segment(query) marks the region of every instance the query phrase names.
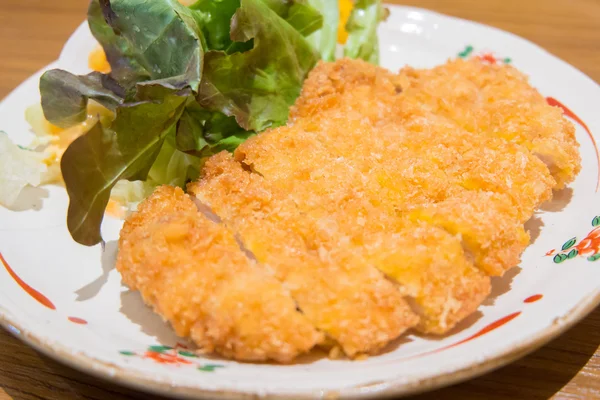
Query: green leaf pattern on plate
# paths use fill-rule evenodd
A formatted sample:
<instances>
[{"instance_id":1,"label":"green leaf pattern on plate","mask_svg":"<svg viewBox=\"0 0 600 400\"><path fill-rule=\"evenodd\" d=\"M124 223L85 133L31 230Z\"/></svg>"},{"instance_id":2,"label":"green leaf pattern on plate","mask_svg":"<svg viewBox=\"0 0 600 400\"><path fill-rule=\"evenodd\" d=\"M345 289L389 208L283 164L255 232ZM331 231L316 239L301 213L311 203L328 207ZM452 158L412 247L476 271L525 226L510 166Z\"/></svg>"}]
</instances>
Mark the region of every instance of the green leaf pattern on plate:
<instances>
[{"instance_id":1,"label":"green leaf pattern on plate","mask_svg":"<svg viewBox=\"0 0 600 400\"><path fill-rule=\"evenodd\" d=\"M576 237L573 237L573 238L563 244L562 249L564 251L568 250L569 249L575 245L577 241L576 242Z\"/></svg>"},{"instance_id":2,"label":"green leaf pattern on plate","mask_svg":"<svg viewBox=\"0 0 600 400\"><path fill-rule=\"evenodd\" d=\"M576 237L571 238L562 245L561 250L556 254L554 249L546 253L547 256L553 256L553 263L560 264L567 260L573 259L579 256L585 257L590 262L596 261L600 259L600 216L595 216L592 220L591 224L594 229L588 233L585 237L578 242Z\"/></svg>"},{"instance_id":3,"label":"green leaf pattern on plate","mask_svg":"<svg viewBox=\"0 0 600 400\"><path fill-rule=\"evenodd\" d=\"M173 349L172 347L159 345L154 345L156 346L149 346L148 351L156 352L160 353L164 353L168 351Z\"/></svg>"},{"instance_id":4,"label":"green leaf pattern on plate","mask_svg":"<svg viewBox=\"0 0 600 400\"><path fill-rule=\"evenodd\" d=\"M202 372L213 372L218 369L226 367L224 365L216 364L208 364L200 363L200 358L194 351L181 344L176 344L174 347L162 345L154 345L148 346L147 351L137 352L126 350L119 351L120 354L127 357L138 357L148 360L152 360L161 364L165 364L179 366L188 366L193 367Z\"/></svg>"}]
</instances>

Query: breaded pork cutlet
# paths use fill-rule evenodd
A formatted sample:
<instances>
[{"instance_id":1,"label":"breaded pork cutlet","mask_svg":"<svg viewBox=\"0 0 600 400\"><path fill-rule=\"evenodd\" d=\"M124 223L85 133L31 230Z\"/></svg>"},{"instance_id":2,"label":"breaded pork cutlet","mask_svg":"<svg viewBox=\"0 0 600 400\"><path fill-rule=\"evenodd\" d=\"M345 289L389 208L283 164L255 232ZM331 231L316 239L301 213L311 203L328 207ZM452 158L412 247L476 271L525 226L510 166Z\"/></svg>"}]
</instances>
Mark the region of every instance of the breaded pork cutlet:
<instances>
[{"instance_id":1,"label":"breaded pork cutlet","mask_svg":"<svg viewBox=\"0 0 600 400\"><path fill-rule=\"evenodd\" d=\"M435 132L388 133L396 127L388 125L371 130L355 128L353 122L338 120L337 124L328 126L326 133L304 130L301 123L279 128L250 139L235 150L236 158L249 166L279 188L288 193L302 211L318 219L331 220L338 226L343 222L344 234L354 238L370 235L381 231L394 232L406 225L401 216L410 216L414 222L422 220L461 236L469 251L473 253L476 266L492 276L500 275L518 263L520 255L530 241L522 225L533 213L533 207L541 202L540 197L550 195L550 188L544 181L553 181L542 162L524 151L502 151L470 144L468 140L473 135L467 134L453 142L443 131L436 137ZM487 160L496 160L505 176L494 174L484 159L487 154ZM524 201L533 197L526 209L515 205L510 194ZM512 191L503 191L507 180L513 180ZM537 182L528 182L526 171L532 172L528 176L538 178ZM419 146L430 146L428 151L420 151ZM499 146L509 149L510 145L500 142ZM481 188L473 187L477 182L479 178ZM370 153L366 150L370 147L375 150ZM463 199L474 203L462 203ZM392 134L392 139L383 137ZM357 152L349 151L354 146ZM464 184L468 179L470 186Z\"/></svg>"},{"instance_id":2,"label":"breaded pork cutlet","mask_svg":"<svg viewBox=\"0 0 600 400\"><path fill-rule=\"evenodd\" d=\"M405 77L393 75L389 71L359 60L341 60L335 63L321 63L311 72L303 87L303 92L290 113L296 129L312 132L328 139L333 151L362 164L377 174L376 178L404 199L412 197L409 203L415 204L415 194L422 194L433 188L440 188L440 177L467 189L491 191L508 195L525 222L539 205L549 199L556 184L546 166L524 147L492 135L474 134L462 128L453 120L431 112L428 105L405 99L414 95L403 91L401 81L407 86ZM422 176L420 180L424 187L415 178L410 187L400 187L395 175L405 173L407 162L411 165L410 169ZM438 172L443 170L444 178Z\"/></svg>"},{"instance_id":3,"label":"breaded pork cutlet","mask_svg":"<svg viewBox=\"0 0 600 400\"><path fill-rule=\"evenodd\" d=\"M413 95L403 93L401 81L406 81L405 77L397 76L384 69L362 61L345 59L334 63L320 63L310 74L303 87L302 93L291 112L294 129L308 131L329 139L335 153L354 160L363 171L370 170L382 185L382 190L402 197L401 202L414 205L422 196L431 197L431 190L447 191L440 181L445 179L466 189L491 191L505 194L510 197L524 222L530 218L534 210L551 197L556 182L543 162L522 146L491 135L475 134L464 129L453 120L431 112L427 105L405 99ZM408 173L421 175L420 179L415 176L409 187L402 187L395 175Z\"/></svg>"},{"instance_id":4,"label":"breaded pork cutlet","mask_svg":"<svg viewBox=\"0 0 600 400\"><path fill-rule=\"evenodd\" d=\"M402 89L403 107L427 108L431 112L452 119L469 132L478 135L487 135L522 145L546 163L556 181L556 188L560 189L573 180L580 170L580 157L573 124L566 120L558 107L550 107L540 93L530 85L526 76L511 66L489 63L477 58L467 60L454 60L432 69L421 69L405 68L399 73Z\"/></svg>"},{"instance_id":5,"label":"breaded pork cutlet","mask_svg":"<svg viewBox=\"0 0 600 400\"><path fill-rule=\"evenodd\" d=\"M322 340L322 336L296 307L295 303L283 286L260 265L248 259L238 246L233 234L223 225L213 222L199 212L195 204L181 189L163 186L142 203L139 210L126 222L121 234L117 266L125 284L134 290L139 290L145 302L172 325L179 336L191 338L202 350L241 360L252 361L274 360L287 363Z\"/></svg>"},{"instance_id":6,"label":"breaded pork cutlet","mask_svg":"<svg viewBox=\"0 0 600 400\"><path fill-rule=\"evenodd\" d=\"M328 139L316 137L314 133L297 130L294 126L279 128L251 139L239 147L235 154L238 160L249 166L275 187L292 199L304 216L303 221L314 220L314 228L307 230L306 237L309 244L339 264L351 257L377 268L398 283L400 292L414 300L415 310L421 318L418 330L441 333L450 329L463 318L473 312L490 291L489 279L475 268L464 251L459 238L435 226L412 222L396 215L393 207L372 197L375 192L370 187L374 182L361 172L350 159L339 157L327 149L323 141Z\"/></svg>"},{"instance_id":7,"label":"breaded pork cutlet","mask_svg":"<svg viewBox=\"0 0 600 400\"><path fill-rule=\"evenodd\" d=\"M487 64L479 60L455 61L431 70L405 69L398 75L361 61L341 60L334 63L320 63L305 82L301 96L291 110L289 124L251 137L231 155L222 152L206 161L201 179L187 187L190 193L220 216L222 223L209 222L181 192L160 188L123 227L119 267L127 284L140 290L146 301L175 326L179 335L189 335L204 347L238 359L264 359L287 360L321 342L321 331L336 342L347 355L373 354L410 327L426 333L443 334L476 309L490 291L490 276L499 276L519 262L520 255L530 239L523 226L540 204L551 197L552 189L565 187L579 170L579 156L572 125L511 67ZM253 316L279 322L276 340L259 342L276 323L265 327L247 322ZM266 299L241 283L265 278ZM290 332L301 332L304 341ZM274 303L282 295L282 307ZM244 312L250 303L253 313Z\"/></svg>"},{"instance_id":8,"label":"breaded pork cutlet","mask_svg":"<svg viewBox=\"0 0 600 400\"><path fill-rule=\"evenodd\" d=\"M285 131L276 136L257 138L238 150L245 162L253 165L259 172L276 171L272 179L283 178L282 182L297 196L301 189L290 189L294 182L284 178L286 173L298 178L297 171L301 170L305 174L310 165L317 164L316 171L322 170L326 153L332 154L331 165L344 163L349 167L345 175L361 170L367 178L348 178L350 182L367 182L365 189L374 205L402 213L436 204L429 212L411 213L413 219L417 215L431 223L438 224L461 236L475 254L476 265L490 275L500 275L518 263L520 254L529 242L523 226L540 204L549 199L556 183L545 164L524 147L490 135L475 135L463 129L452 120L432 113L426 107L404 106L401 93L395 93L395 82L391 75L368 63L343 60L333 64L321 64L312 71L293 112L294 124L278 129ZM376 97L373 101L381 113L375 118L365 102L366 95ZM313 145L310 139L302 146L296 134L313 136L320 146ZM329 190L339 191L349 184L336 181ZM468 199L476 203L462 205L457 199ZM343 174L330 168L331 176ZM270 153L260 162L254 159ZM319 107L324 109L319 115L314 112ZM276 161L273 157L287 157Z\"/></svg>"},{"instance_id":9,"label":"breaded pork cutlet","mask_svg":"<svg viewBox=\"0 0 600 400\"><path fill-rule=\"evenodd\" d=\"M242 165L234 161L230 154L223 152L208 160L204 169L204 178L188 187L189 192L206 204L228 225L237 232L245 247L253 253L258 260L270 266L276 276L290 292L300 309L313 324L337 342L348 356L374 353L418 322L418 318L412 311L398 290L378 270L351 257L332 259L324 252L310 250L305 243L305 232L312 232L311 219L301 213L287 194L274 189L262 176L243 170Z\"/></svg>"},{"instance_id":10,"label":"breaded pork cutlet","mask_svg":"<svg viewBox=\"0 0 600 400\"><path fill-rule=\"evenodd\" d=\"M463 189L471 191L488 191L507 196L510 200L520 221L525 223L540 205L552 197L552 189L556 183L545 164L522 146L493 137L482 135L474 135L464 130L448 119L423 111L403 112L399 120L392 124L380 127L381 138L391 150L410 158L419 158L424 165L435 166L445 174L451 187L446 197L451 197ZM393 167L394 157L389 157L389 161L381 163L392 176L403 173Z\"/></svg>"},{"instance_id":11,"label":"breaded pork cutlet","mask_svg":"<svg viewBox=\"0 0 600 400\"><path fill-rule=\"evenodd\" d=\"M292 124L301 119L311 120L317 123L324 121L334 112L341 117L364 121L370 124L378 124L391 118L396 112L396 104L398 100L398 95L402 92L401 77L384 68L376 66L361 60L341 59L333 63L320 62L310 73L308 78L304 82L301 95L290 109L289 119Z\"/></svg>"}]
</instances>

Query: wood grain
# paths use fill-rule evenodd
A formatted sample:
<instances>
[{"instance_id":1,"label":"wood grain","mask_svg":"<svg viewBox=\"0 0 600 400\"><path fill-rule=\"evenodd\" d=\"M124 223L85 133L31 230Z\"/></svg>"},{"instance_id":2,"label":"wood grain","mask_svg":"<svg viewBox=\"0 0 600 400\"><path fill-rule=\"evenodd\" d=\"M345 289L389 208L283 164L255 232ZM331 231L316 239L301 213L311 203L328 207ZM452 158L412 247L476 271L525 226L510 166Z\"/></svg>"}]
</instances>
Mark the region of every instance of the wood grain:
<instances>
[{"instance_id":1,"label":"wood grain","mask_svg":"<svg viewBox=\"0 0 600 400\"><path fill-rule=\"evenodd\" d=\"M600 399L600 309L596 309L583 321L566 333L546 346L521 360L487 375L458 385L415 397L419 400L448 399L575 399ZM405 0L391 2L421 7L499 27L529 39L577 67L598 82L600 78L600 0ZM0 65L0 98L4 96L26 78L47 64L56 59L64 42L85 17L87 0L0 0L0 47L2 54ZM160 398L124 389L63 366L36 352L0 329L0 400L14 400L143 399L155 400Z\"/></svg>"}]
</instances>

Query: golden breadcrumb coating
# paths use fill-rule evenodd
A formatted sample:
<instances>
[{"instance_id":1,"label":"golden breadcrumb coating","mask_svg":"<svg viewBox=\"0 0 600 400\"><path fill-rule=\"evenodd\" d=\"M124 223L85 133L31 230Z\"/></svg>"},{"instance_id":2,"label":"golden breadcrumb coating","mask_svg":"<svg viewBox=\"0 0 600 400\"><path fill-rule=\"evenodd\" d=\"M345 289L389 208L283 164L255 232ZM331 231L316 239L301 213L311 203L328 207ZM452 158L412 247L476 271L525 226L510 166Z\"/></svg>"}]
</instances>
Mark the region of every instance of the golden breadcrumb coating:
<instances>
[{"instance_id":1,"label":"golden breadcrumb coating","mask_svg":"<svg viewBox=\"0 0 600 400\"><path fill-rule=\"evenodd\" d=\"M356 113L346 113L346 118L365 119L372 124L376 124L388 118L395 113L395 105L402 90L400 77L383 68L374 65L361 60L342 59L332 63L320 62L310 73L308 78L304 82L301 95L290 110L290 121L295 122L300 119L309 120L313 119L322 120L326 119L329 111L346 111L353 109L360 112Z\"/></svg>"},{"instance_id":2,"label":"golden breadcrumb coating","mask_svg":"<svg viewBox=\"0 0 600 400\"><path fill-rule=\"evenodd\" d=\"M301 96L292 110L294 129L315 132L333 144L333 151L379 170L375 177L387 187L404 197L412 198L408 203L414 204L415 194L424 195L428 188L439 188L441 180L449 178L467 189L491 191L508 194L521 212L521 218L526 221L540 204L550 198L556 183L543 163L523 147L491 135L474 134L461 128L455 121L433 113L428 105L414 100L411 90L404 91L400 82L407 80L403 75L396 76L381 68L359 60L341 60L335 63L324 63L317 66L305 82ZM431 172L429 177L422 174L422 179L413 179L411 183L428 182L420 185L401 186L395 176L406 171L427 171L427 165ZM543 107L551 113L557 110L543 103ZM559 119L565 124L570 124L563 118ZM407 163L412 163L412 168L406 168ZM399 164L396 169L391 163Z\"/></svg>"},{"instance_id":3,"label":"golden breadcrumb coating","mask_svg":"<svg viewBox=\"0 0 600 400\"><path fill-rule=\"evenodd\" d=\"M437 138L430 134L430 142L442 142L431 146L427 152L419 151L419 146L427 146L427 140L415 132L410 138L397 136L397 142L405 144L398 148L391 145L378 155L379 163L372 159L365 164L373 166L367 174L361 173L362 152L337 156L334 152L336 127L331 126L327 136L296 129L297 125L275 129L250 139L237 149L236 156L282 190L288 192L302 211L315 217L334 219L339 226L343 220L347 235L351 229L358 234L384 229L393 230L397 215L410 215L413 220L422 220L449 230L453 234L461 234L466 246L474 256L475 265L491 275L502 275L504 271L518 264L520 255L529 241L523 227L543 198L550 195L550 187L546 183L553 181L543 164L523 151L509 151L511 146L502 142L498 144L504 151L469 144L467 140L471 135L453 141L442 132ZM497 160L501 171L508 171L507 176L495 175L483 157L487 155L487 159ZM422 208L435 212L435 219L427 212L410 212ZM340 120L337 127L344 131L352 131ZM347 144L357 137L349 133L343 140ZM503 191L509 188L503 179L511 179L513 190ZM379 137L372 131L367 136L378 142ZM525 204L517 207L512 198L520 199ZM537 177L538 181L528 182L527 176ZM484 190L497 188L498 194ZM481 187L473 188L478 179ZM529 196L533 197L529 204L525 203ZM524 158L526 168L522 168Z\"/></svg>"},{"instance_id":4,"label":"golden breadcrumb coating","mask_svg":"<svg viewBox=\"0 0 600 400\"><path fill-rule=\"evenodd\" d=\"M490 279L473 265L464 252L461 240L443 229L421 223L413 226L407 226L397 233L391 234L382 232L369 235L364 246L367 260L401 285L402 292L411 299L412 309L422 317L417 329L423 333L443 334L453 328L456 324L476 310L483 300L489 295L491 288Z\"/></svg>"},{"instance_id":5,"label":"golden breadcrumb coating","mask_svg":"<svg viewBox=\"0 0 600 400\"><path fill-rule=\"evenodd\" d=\"M544 97L529 84L527 77L512 66L488 63L476 58L468 60L457 59L429 70L418 70L406 66L400 73L403 91L403 106L425 108L439 115L452 119L465 129L474 134L496 137L522 145L546 163L557 183L555 188L560 189L573 180L580 170L580 157L573 124L565 119L560 108L548 105Z\"/></svg>"},{"instance_id":6,"label":"golden breadcrumb coating","mask_svg":"<svg viewBox=\"0 0 600 400\"><path fill-rule=\"evenodd\" d=\"M191 199L178 188L163 186L140 205L140 209L126 222L121 235L117 267L125 283L132 289L139 290L145 302L172 325L178 335L191 338L204 351L213 351L228 357L249 361L275 360L281 362L289 362L300 354L308 351L323 338L302 313L298 312L294 301L280 283L261 266L248 259L238 246L233 234L223 225L211 221L198 211Z\"/></svg>"},{"instance_id":7,"label":"golden breadcrumb coating","mask_svg":"<svg viewBox=\"0 0 600 400\"><path fill-rule=\"evenodd\" d=\"M276 129L253 138L241 145L236 152L236 157L251 166L268 181L290 196L302 212L316 220L316 226L309 241L314 246L335 255L345 248L347 254L376 267L400 284L401 293L412 297L418 306L415 311L422 317L418 329L427 332L443 333L450 329L463 318L473 312L490 292L490 279L477 270L465 255L459 239L436 227L411 224L396 215L395 207L387 205L386 198L375 197L380 188L372 188L370 184L378 184L355 168L356 163L343 157L337 157L326 149L325 138L315 137L314 133L296 131L293 135L289 133L295 126ZM401 184L409 194L413 191L414 170ZM444 187L445 180L440 180L440 187ZM420 176L427 175L424 168ZM416 184L429 182L424 179ZM430 192L438 192L435 187Z\"/></svg>"},{"instance_id":8,"label":"golden breadcrumb coating","mask_svg":"<svg viewBox=\"0 0 600 400\"><path fill-rule=\"evenodd\" d=\"M465 189L471 191L489 191L508 196L516 210L521 222L526 222L540 205L552 197L552 189L556 183L544 163L521 146L493 137L470 134L445 118L422 112L403 114L399 122L403 129L381 128L387 132L389 147L397 147L399 152L410 158L420 159L422 164L436 167L445 174L448 184L445 197L451 197ZM388 167L389 176L396 180L404 172ZM397 161L390 156L390 163L382 163L385 167Z\"/></svg>"},{"instance_id":9,"label":"golden breadcrumb coating","mask_svg":"<svg viewBox=\"0 0 600 400\"><path fill-rule=\"evenodd\" d=\"M429 205L411 213L411 219L418 221L424 221L443 228L453 234L460 235L467 251L473 255L475 265L491 276L502 276L505 271L517 265L520 261L520 255L529 243L529 235L524 229L523 224L517 217L515 208L507 197L496 193L477 191L465 191L438 203Z\"/></svg>"},{"instance_id":10,"label":"golden breadcrumb coating","mask_svg":"<svg viewBox=\"0 0 600 400\"><path fill-rule=\"evenodd\" d=\"M350 257L345 260L330 259L330 255L322 251L311 251L304 242L303 232L311 232L311 220L299 212L295 205L286 194L273 189L263 177L243 170L241 165L233 160L230 154L221 153L206 161L204 172L205 178L188 186L188 190L206 204L230 226L237 231L243 243L256 257L259 261L270 266L276 276L290 292L301 310L315 326L325 332L339 344L347 355L354 356L364 353L374 353L418 322L418 317L413 314L397 289L379 271Z\"/></svg>"},{"instance_id":11,"label":"golden breadcrumb coating","mask_svg":"<svg viewBox=\"0 0 600 400\"><path fill-rule=\"evenodd\" d=\"M123 226L118 267L127 285L141 291L146 302L173 325L179 335L189 336L205 349L237 359L287 361L317 344L334 342L333 354L342 352L351 357L373 354L412 326L424 333L444 334L476 309L490 292L490 276L499 276L517 264L530 238L523 225L554 190L571 182L580 170L580 158L573 126L530 85L524 75L510 66L489 64L481 60L456 60L426 71L405 67L398 75L363 61L343 59L333 63L319 63L310 74L290 114L289 124L249 138L232 155L222 152L205 161L202 179L188 185L188 191L220 217L223 223L210 222L180 189L159 188Z\"/></svg>"}]
</instances>

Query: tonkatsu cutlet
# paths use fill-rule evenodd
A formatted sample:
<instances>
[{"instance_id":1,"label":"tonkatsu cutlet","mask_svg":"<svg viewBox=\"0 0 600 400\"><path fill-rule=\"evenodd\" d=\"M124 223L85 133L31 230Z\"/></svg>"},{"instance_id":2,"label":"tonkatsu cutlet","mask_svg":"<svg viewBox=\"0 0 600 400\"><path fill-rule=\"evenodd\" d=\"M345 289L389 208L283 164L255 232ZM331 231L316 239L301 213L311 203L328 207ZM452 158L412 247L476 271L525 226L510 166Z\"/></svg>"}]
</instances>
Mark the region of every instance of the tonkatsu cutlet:
<instances>
[{"instance_id":1,"label":"tonkatsu cutlet","mask_svg":"<svg viewBox=\"0 0 600 400\"><path fill-rule=\"evenodd\" d=\"M374 353L418 322L418 317L413 313L397 288L376 269L349 254L344 259L334 258L323 249L310 250L306 243L306 233L313 230L314 221L300 212L287 193L276 190L260 175L248 172L227 153L220 153L207 161L204 171L205 178L189 186L189 192L211 208L225 223L237 232L243 245L254 254L258 261L270 266L276 276L289 291L300 309L312 323L340 345L343 351L349 356Z\"/></svg>"},{"instance_id":2,"label":"tonkatsu cutlet","mask_svg":"<svg viewBox=\"0 0 600 400\"><path fill-rule=\"evenodd\" d=\"M491 65L480 60L454 61L430 70L403 69L398 75L361 61L344 59L333 63L321 63L311 72L285 126L268 130L245 141L232 155L224 152L205 160L201 179L188 185L188 196L178 189L160 187L125 224L121 234L118 268L126 284L141 291L144 300L173 325L179 335L191 337L200 347L235 359L287 361L317 345L334 345L350 357L375 353L410 328L429 334L444 334L473 312L490 293L490 276L500 276L517 264L530 238L523 225L554 190L571 183L581 166L574 129L557 108L550 107L522 74L507 65ZM197 210L200 203L218 216L219 222L211 221Z\"/></svg>"},{"instance_id":3,"label":"tonkatsu cutlet","mask_svg":"<svg viewBox=\"0 0 600 400\"><path fill-rule=\"evenodd\" d=\"M201 213L188 195L178 188L164 186L158 188L125 223L121 235L117 267L127 285L134 290L139 290L145 302L172 325L178 335L191 338L202 350L245 361L267 361L289 362L300 354L308 351L323 338L303 314L297 311L295 303L288 291L261 265L247 258L237 244L233 234L224 226L210 220Z\"/></svg>"},{"instance_id":4,"label":"tonkatsu cutlet","mask_svg":"<svg viewBox=\"0 0 600 400\"><path fill-rule=\"evenodd\" d=\"M302 93L291 113L293 129L312 132L326 139L324 143L331 144L330 150L359 163L363 170L375 173L374 179L381 182L382 190L402 197L412 204L423 194L440 188L440 181L447 179L467 189L492 191L508 195L524 221L528 220L535 209L551 197L552 191L557 185L546 165L525 147L496 136L469 132L450 118L431 112L429 106L416 102L411 90L404 90L399 77L379 67L357 60L341 60L335 63L320 63L311 73L305 82ZM412 170L422 175L413 180L414 185L399 188L395 175L406 174L407 158ZM557 109L546 105L549 115ZM569 124L562 116L561 123ZM388 192L386 185L394 189Z\"/></svg>"},{"instance_id":5,"label":"tonkatsu cutlet","mask_svg":"<svg viewBox=\"0 0 600 400\"><path fill-rule=\"evenodd\" d=\"M530 85L526 76L512 66L486 62L477 58L467 60L457 59L431 69L414 69L406 66L399 75L406 104L411 103L415 107L428 109L434 113L451 119L468 131L477 135L486 135L522 145L546 163L556 182L555 189L561 189L571 182L581 169L581 160L573 124L564 118L561 108L549 106L544 97Z\"/></svg>"}]
</instances>

